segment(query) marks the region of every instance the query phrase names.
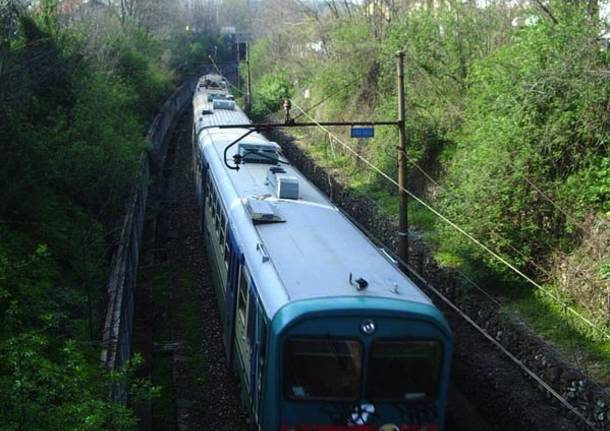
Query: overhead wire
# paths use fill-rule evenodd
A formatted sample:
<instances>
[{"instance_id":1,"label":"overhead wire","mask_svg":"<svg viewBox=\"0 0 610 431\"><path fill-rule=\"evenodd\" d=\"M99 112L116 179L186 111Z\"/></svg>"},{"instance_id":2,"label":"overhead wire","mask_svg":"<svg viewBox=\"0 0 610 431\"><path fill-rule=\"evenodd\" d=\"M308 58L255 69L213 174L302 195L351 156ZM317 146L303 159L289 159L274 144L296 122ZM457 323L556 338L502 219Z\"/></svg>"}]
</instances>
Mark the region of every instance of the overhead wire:
<instances>
[{"instance_id":1,"label":"overhead wire","mask_svg":"<svg viewBox=\"0 0 610 431\"><path fill-rule=\"evenodd\" d=\"M599 429L589 420L575 407L566 399L556 391L518 358L514 355L469 316L464 312L440 291L429 282L411 266L394 253L390 251L391 249L367 229L360 223L344 211L340 212L366 234L368 238L391 255L393 259L407 269L411 275L415 277L419 282L433 293L462 318L473 327L512 361L517 365L529 376L539 384L561 403L593 430Z\"/></svg>"},{"instance_id":2,"label":"overhead wire","mask_svg":"<svg viewBox=\"0 0 610 431\"><path fill-rule=\"evenodd\" d=\"M402 188L402 190L442 220L490 254L532 285L552 298L563 306L565 310L582 321L605 338L610 340L610 335L572 307L556 294L538 283L499 254L491 249L444 216L408 190ZM349 149L353 154L367 164L371 168L376 171L386 179L400 188L399 184L395 180L375 166L342 141L342 140L308 114L306 110L291 100L294 106L302 112L293 119L295 119L305 116L315 123L317 123L319 128L327 133L329 137L332 137L344 147ZM362 76L349 82L341 88L332 94L324 98L307 109L310 110L321 105L331 98L344 91L356 82L362 79ZM497 300L490 295L475 282L464 274L460 272L462 276L466 281L499 306L500 304ZM509 247L523 258L541 270L541 267L527 256L509 244ZM528 179L525 178L532 186L563 213L568 218L568 214L559 207ZM431 176L416 163L411 163L428 179L438 184ZM212 58L210 58L218 71L220 71L214 62ZM542 271L548 275L547 269ZM495 233L496 236L502 238L499 234Z\"/></svg>"},{"instance_id":3,"label":"overhead wire","mask_svg":"<svg viewBox=\"0 0 610 431\"><path fill-rule=\"evenodd\" d=\"M362 75L350 81L340 88L331 94L317 102L311 106L307 107L306 111L310 111L316 108L324 103L330 99L342 93L351 86L357 82L363 79L364 75ZM295 120L305 115L302 113L293 118Z\"/></svg>"},{"instance_id":4,"label":"overhead wire","mask_svg":"<svg viewBox=\"0 0 610 431\"><path fill-rule=\"evenodd\" d=\"M531 186L552 205L561 213L584 233L590 234L590 232L578 222L552 199L540 188L535 184L526 176L524 174L523 179Z\"/></svg>"},{"instance_id":5,"label":"overhead wire","mask_svg":"<svg viewBox=\"0 0 610 431\"><path fill-rule=\"evenodd\" d=\"M462 271L458 269L452 269L455 271L469 284L498 306L502 306L501 305L500 301L495 298L484 289L477 283L469 277ZM416 162L411 159L408 159L408 163L413 166L417 169L431 182L435 185L441 188L445 188L434 179L422 168Z\"/></svg>"},{"instance_id":6,"label":"overhead wire","mask_svg":"<svg viewBox=\"0 0 610 431\"><path fill-rule=\"evenodd\" d=\"M551 272L536 262L530 257L515 247L501 235L497 231L493 230L489 233L499 239L505 242L507 247L517 254L527 262L533 266L539 271L547 276L551 276ZM526 176L522 178L529 184L569 220L584 233L590 233L588 230L576 222L571 215L570 215L555 202L537 186ZM408 162L411 166L415 167L422 175L436 186L446 190L446 187L443 186L435 180L422 168L413 160L409 158Z\"/></svg>"},{"instance_id":7,"label":"overhead wire","mask_svg":"<svg viewBox=\"0 0 610 431\"><path fill-rule=\"evenodd\" d=\"M564 309L587 325L604 338L610 341L610 335L609 333L581 314L556 294L538 283L499 254L491 249L466 231L422 200L410 191L400 186L397 181L384 172L362 156L342 141L339 137L308 114L306 110L291 99L291 103L302 112L294 119L305 116L315 123L322 130L326 132L328 136L333 138L354 155L387 180L392 183L438 217L444 222L449 225L510 269L515 273L542 292L549 296L562 305ZM335 92L319 101L307 109L310 110L324 103L331 98L344 91L363 77L359 77L351 81ZM500 303L465 274L461 273L464 279L496 304L500 306ZM433 178L418 165L413 162L411 163L427 178L438 184ZM541 268L521 252L509 245L512 249L535 266ZM222 74L220 70L210 55L212 63L221 76ZM549 199L545 194L532 184L542 195ZM568 217L567 213L557 207L560 210ZM232 87L237 88L228 81L227 81ZM548 274L546 270L544 272Z\"/></svg>"},{"instance_id":8,"label":"overhead wire","mask_svg":"<svg viewBox=\"0 0 610 431\"><path fill-rule=\"evenodd\" d=\"M240 92L241 92L241 89L230 82L230 80L226 79L223 73L216 63L211 55L207 55L210 60L213 66L216 70L218 74L222 76L229 86Z\"/></svg>"},{"instance_id":9,"label":"overhead wire","mask_svg":"<svg viewBox=\"0 0 610 431\"><path fill-rule=\"evenodd\" d=\"M400 186L398 182L344 142L335 134L326 127L322 125L297 104L293 100L292 104L298 109L312 122L317 124L319 128L331 136L346 149L370 168L388 181L393 184L421 205L430 211L444 222L467 238L473 243L499 261L529 283L558 302L563 305L564 309L587 325L605 339L610 341L610 334L606 331L598 326L589 319L581 314L552 291L541 285L496 252L470 234L457 224L431 206L409 190Z\"/></svg>"},{"instance_id":10,"label":"overhead wire","mask_svg":"<svg viewBox=\"0 0 610 431\"><path fill-rule=\"evenodd\" d=\"M508 247L520 256L527 262L535 267L541 272L549 276L550 272L544 268L524 253L516 248L505 238L493 229L490 233L497 238L505 242ZM409 158L408 162L411 166L415 167L418 171L432 183L436 186L444 190L447 188L439 183L420 166L416 162Z\"/></svg>"}]
</instances>

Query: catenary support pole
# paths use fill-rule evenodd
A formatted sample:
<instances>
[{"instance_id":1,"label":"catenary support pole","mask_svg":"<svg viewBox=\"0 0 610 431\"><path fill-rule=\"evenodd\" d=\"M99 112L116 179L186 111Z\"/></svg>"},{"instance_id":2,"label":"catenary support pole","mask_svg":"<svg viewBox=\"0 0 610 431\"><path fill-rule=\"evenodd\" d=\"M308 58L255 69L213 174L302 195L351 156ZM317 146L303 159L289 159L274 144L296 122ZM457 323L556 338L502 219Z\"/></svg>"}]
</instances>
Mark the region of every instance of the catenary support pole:
<instances>
[{"instance_id":1,"label":"catenary support pole","mask_svg":"<svg viewBox=\"0 0 610 431\"><path fill-rule=\"evenodd\" d=\"M408 196L406 192L407 172L407 137L405 123L405 102L404 79L404 59L405 55L403 51L398 51L396 55L397 61L397 76L398 98L398 120L399 142L397 158L398 162L399 206L399 229L398 233L399 249L399 256L404 262L409 263L408 257L409 253L408 244Z\"/></svg>"},{"instance_id":2,"label":"catenary support pole","mask_svg":"<svg viewBox=\"0 0 610 431\"><path fill-rule=\"evenodd\" d=\"M239 67L241 57L240 50L240 45L239 40L235 40L234 45L236 52L237 73L236 76L236 86L241 92L242 90L242 83L240 78L240 74Z\"/></svg>"},{"instance_id":3,"label":"catenary support pole","mask_svg":"<svg viewBox=\"0 0 610 431\"><path fill-rule=\"evenodd\" d=\"M250 58L250 51L249 42L246 42L245 48L246 52L245 54L246 62L246 85L245 106L245 110L249 115L251 111L251 81Z\"/></svg>"}]
</instances>

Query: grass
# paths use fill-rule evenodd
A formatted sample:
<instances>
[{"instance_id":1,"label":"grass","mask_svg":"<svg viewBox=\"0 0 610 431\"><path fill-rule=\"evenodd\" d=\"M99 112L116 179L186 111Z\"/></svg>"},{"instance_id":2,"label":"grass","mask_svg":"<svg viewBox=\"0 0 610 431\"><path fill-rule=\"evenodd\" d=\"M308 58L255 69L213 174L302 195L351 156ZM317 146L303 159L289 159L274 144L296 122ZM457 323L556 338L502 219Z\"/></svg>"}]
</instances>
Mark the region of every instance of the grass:
<instances>
[{"instance_id":1,"label":"grass","mask_svg":"<svg viewBox=\"0 0 610 431\"><path fill-rule=\"evenodd\" d=\"M190 367L192 372L191 381L195 389L203 391L205 384L205 373L204 373L206 357L201 342L203 338L202 329L203 331L199 306L200 302L198 295L200 288L197 284L195 276L189 271L185 270L179 273L176 281L180 286L180 298L175 311L174 320L178 326L182 337L191 348L191 352Z\"/></svg>"},{"instance_id":2,"label":"grass","mask_svg":"<svg viewBox=\"0 0 610 431\"><path fill-rule=\"evenodd\" d=\"M169 266L149 271L143 278L150 282L152 291L152 300L155 309L166 312L168 317L164 319L156 319L153 337L155 342L163 343L171 341L184 341L189 347L190 359L189 364L190 380L193 390L200 391L205 390L205 356L202 346L202 330L199 307L198 288L195 276L189 271L177 266ZM172 354L153 354L152 375L153 384L162 387L161 396L153 401L153 418L156 429L175 429L175 396L173 386L173 371Z\"/></svg>"},{"instance_id":3,"label":"grass","mask_svg":"<svg viewBox=\"0 0 610 431\"><path fill-rule=\"evenodd\" d=\"M153 398L152 403L153 429L172 431L176 429L175 395L173 389L173 360L171 354L158 355L153 355L151 379L153 385L161 387L160 397Z\"/></svg>"},{"instance_id":4,"label":"grass","mask_svg":"<svg viewBox=\"0 0 610 431\"><path fill-rule=\"evenodd\" d=\"M542 337L561 349L563 353L574 365L603 386L610 387L610 341L581 320L569 313L552 298L540 291L533 291L529 289L514 289L509 296L504 296L503 314L515 314L526 322L529 327Z\"/></svg>"}]
</instances>

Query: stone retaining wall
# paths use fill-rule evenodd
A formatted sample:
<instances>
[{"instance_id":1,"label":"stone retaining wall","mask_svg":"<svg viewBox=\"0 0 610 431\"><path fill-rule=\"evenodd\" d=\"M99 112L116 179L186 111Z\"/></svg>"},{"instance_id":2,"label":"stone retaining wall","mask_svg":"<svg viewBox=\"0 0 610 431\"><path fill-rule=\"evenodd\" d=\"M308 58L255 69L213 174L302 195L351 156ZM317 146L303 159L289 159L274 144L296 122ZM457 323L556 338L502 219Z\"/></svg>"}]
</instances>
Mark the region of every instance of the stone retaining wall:
<instances>
[{"instance_id":1,"label":"stone retaining wall","mask_svg":"<svg viewBox=\"0 0 610 431\"><path fill-rule=\"evenodd\" d=\"M134 297L139 260L148 191L148 183L150 176L163 167L167 151L168 139L180 114L192 99L192 94L196 83L196 79L189 79L178 88L166 101L150 126L147 137L150 147L149 153L142 153L141 160L140 183L136 186L128 203L117 245L113 253L107 287L108 300L104 325L101 358L103 366L109 370L117 370L130 360L133 329ZM121 383L113 385L111 395L114 400L126 401L126 393Z\"/></svg>"}]
</instances>

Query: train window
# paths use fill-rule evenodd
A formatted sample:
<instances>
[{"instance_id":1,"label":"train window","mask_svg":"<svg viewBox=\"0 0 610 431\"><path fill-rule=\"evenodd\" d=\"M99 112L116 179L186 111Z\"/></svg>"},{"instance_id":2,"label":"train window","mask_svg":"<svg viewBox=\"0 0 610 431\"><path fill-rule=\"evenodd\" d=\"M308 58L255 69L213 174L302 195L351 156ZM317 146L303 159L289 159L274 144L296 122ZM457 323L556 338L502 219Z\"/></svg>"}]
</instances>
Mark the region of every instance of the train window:
<instances>
[{"instance_id":1,"label":"train window","mask_svg":"<svg viewBox=\"0 0 610 431\"><path fill-rule=\"evenodd\" d=\"M224 213L221 209L221 211L219 211L219 220L220 225L219 230L219 245L223 245L225 240L226 226L226 222ZM221 251L224 255L224 246L221 250Z\"/></svg>"},{"instance_id":2,"label":"train window","mask_svg":"<svg viewBox=\"0 0 610 431\"><path fill-rule=\"evenodd\" d=\"M373 343L369 361L368 380L368 399L375 401L405 401L428 400L436 397L440 377L442 353L442 347L439 341L382 341Z\"/></svg>"},{"instance_id":3,"label":"train window","mask_svg":"<svg viewBox=\"0 0 610 431\"><path fill-rule=\"evenodd\" d=\"M220 201L218 195L216 194L214 213L214 222L216 231L218 232L220 222L219 215L221 207Z\"/></svg>"},{"instance_id":4,"label":"train window","mask_svg":"<svg viewBox=\"0 0 610 431\"><path fill-rule=\"evenodd\" d=\"M359 397L363 358L363 347L359 341L334 339L291 339L286 342L284 348L284 357L283 388L285 397L292 400L331 400L354 401Z\"/></svg>"},{"instance_id":5,"label":"train window","mask_svg":"<svg viewBox=\"0 0 610 431\"><path fill-rule=\"evenodd\" d=\"M228 230L228 223L227 223L225 231L225 238L223 247L224 249L223 255L226 268L228 269L229 265L230 256L230 252L228 236L227 232Z\"/></svg>"},{"instance_id":6,"label":"train window","mask_svg":"<svg viewBox=\"0 0 610 431\"><path fill-rule=\"evenodd\" d=\"M256 301L251 298L248 302L247 326L247 340L249 345L254 338L255 331L256 325L255 319L256 315Z\"/></svg>"},{"instance_id":7,"label":"train window","mask_svg":"<svg viewBox=\"0 0 610 431\"><path fill-rule=\"evenodd\" d=\"M249 277L248 271L245 266L240 266L240 275L238 291L238 295L237 314L238 323L245 329L247 320L248 293Z\"/></svg>"},{"instance_id":8,"label":"train window","mask_svg":"<svg viewBox=\"0 0 610 431\"><path fill-rule=\"evenodd\" d=\"M210 184L211 182L209 172L206 176L205 181L205 197L208 201L210 197Z\"/></svg>"}]
</instances>

